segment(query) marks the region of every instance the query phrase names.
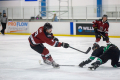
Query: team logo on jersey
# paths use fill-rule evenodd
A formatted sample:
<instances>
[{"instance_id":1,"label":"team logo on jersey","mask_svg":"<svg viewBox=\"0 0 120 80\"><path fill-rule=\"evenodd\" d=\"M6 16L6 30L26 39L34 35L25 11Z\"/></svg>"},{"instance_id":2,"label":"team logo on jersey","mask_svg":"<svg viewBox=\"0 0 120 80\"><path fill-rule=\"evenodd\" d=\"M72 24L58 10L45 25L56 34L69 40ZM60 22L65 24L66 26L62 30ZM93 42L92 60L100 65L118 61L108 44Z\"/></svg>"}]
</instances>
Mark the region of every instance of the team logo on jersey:
<instances>
[{"instance_id":1,"label":"team logo on jersey","mask_svg":"<svg viewBox=\"0 0 120 80\"><path fill-rule=\"evenodd\" d=\"M99 23L101 23L100 20Z\"/></svg>"},{"instance_id":2,"label":"team logo on jersey","mask_svg":"<svg viewBox=\"0 0 120 80\"><path fill-rule=\"evenodd\" d=\"M103 28L104 27L100 26L100 30L103 30Z\"/></svg>"}]
</instances>

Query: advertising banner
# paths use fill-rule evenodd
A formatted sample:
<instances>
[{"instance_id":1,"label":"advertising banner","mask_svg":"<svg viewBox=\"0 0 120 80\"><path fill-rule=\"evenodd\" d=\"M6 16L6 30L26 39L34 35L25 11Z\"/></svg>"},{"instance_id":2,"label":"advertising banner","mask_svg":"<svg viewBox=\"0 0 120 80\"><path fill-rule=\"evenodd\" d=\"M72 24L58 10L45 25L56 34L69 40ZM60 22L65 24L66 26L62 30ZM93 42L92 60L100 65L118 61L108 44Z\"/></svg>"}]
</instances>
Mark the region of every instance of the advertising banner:
<instances>
[{"instance_id":1,"label":"advertising banner","mask_svg":"<svg viewBox=\"0 0 120 80\"><path fill-rule=\"evenodd\" d=\"M6 32L11 33L29 33L29 27L28 22L8 22L8 26L6 27L8 27L8 31Z\"/></svg>"},{"instance_id":2,"label":"advertising banner","mask_svg":"<svg viewBox=\"0 0 120 80\"><path fill-rule=\"evenodd\" d=\"M92 28L92 23L76 23L76 35L95 35L94 30L93 26Z\"/></svg>"}]
</instances>

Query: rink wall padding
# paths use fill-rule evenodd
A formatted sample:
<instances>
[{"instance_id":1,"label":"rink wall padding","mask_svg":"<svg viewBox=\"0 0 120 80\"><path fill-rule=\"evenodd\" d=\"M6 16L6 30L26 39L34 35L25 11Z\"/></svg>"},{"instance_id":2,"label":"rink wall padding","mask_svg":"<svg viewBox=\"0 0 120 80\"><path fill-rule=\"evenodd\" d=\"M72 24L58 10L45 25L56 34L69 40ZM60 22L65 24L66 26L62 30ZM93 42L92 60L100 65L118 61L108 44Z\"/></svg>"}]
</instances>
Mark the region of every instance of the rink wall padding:
<instances>
[{"instance_id":1,"label":"rink wall padding","mask_svg":"<svg viewBox=\"0 0 120 80\"><path fill-rule=\"evenodd\" d=\"M89 34L91 35L87 34L91 32L92 34L93 32L93 28L91 26L92 23L90 22L85 23L87 22L49 22L53 25L53 29L52 33L53 32L55 36L65 36L80 37L94 37L96 36ZM38 30L37 29L45 24L45 22L13 22L9 23L8 21L7 27L5 32L6 34L15 35L29 35L34 32ZM109 23L110 27L109 25L109 36L113 38L120 38L120 23L111 23L113 22ZM86 33L84 34L77 34L76 30L78 30L80 32L83 30L85 30L84 32ZM84 24L83 26L81 25L76 25L79 24ZM1 29L2 29L1 25L0 28ZM88 25L89 23L91 25ZM87 25L85 25L86 23Z\"/></svg>"}]
</instances>

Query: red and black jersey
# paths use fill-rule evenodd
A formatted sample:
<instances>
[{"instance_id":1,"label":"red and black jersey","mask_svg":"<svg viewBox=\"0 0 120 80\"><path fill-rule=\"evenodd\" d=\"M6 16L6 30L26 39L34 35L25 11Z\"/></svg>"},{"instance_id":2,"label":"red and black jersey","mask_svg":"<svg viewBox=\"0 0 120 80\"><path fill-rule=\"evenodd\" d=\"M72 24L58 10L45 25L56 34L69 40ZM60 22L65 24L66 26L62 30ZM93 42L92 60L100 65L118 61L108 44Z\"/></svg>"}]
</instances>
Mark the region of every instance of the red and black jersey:
<instances>
[{"instance_id":1,"label":"red and black jersey","mask_svg":"<svg viewBox=\"0 0 120 80\"><path fill-rule=\"evenodd\" d=\"M42 43L46 43L52 46L59 47L61 47L61 44L63 44L59 42L54 40L53 37L54 39L54 37L52 33L51 34L45 33L47 32L43 30L43 27L40 27L37 31L30 35L29 40L30 44L35 45L41 44Z\"/></svg>"},{"instance_id":2,"label":"red and black jersey","mask_svg":"<svg viewBox=\"0 0 120 80\"><path fill-rule=\"evenodd\" d=\"M108 33L109 24L108 21L103 22L102 19L97 20L93 21L93 27L97 27L97 29L99 32L103 32Z\"/></svg>"}]
</instances>

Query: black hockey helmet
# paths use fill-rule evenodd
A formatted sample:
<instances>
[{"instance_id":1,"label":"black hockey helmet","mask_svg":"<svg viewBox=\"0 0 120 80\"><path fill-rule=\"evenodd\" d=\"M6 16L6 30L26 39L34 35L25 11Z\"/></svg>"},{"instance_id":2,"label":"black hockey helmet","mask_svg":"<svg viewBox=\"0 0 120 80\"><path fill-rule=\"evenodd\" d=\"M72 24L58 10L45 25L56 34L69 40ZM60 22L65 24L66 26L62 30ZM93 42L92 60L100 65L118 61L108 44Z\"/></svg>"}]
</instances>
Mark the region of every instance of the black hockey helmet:
<instances>
[{"instance_id":1,"label":"black hockey helmet","mask_svg":"<svg viewBox=\"0 0 120 80\"><path fill-rule=\"evenodd\" d=\"M52 29L52 25L49 23L45 23L44 26L44 31L46 31L48 29Z\"/></svg>"},{"instance_id":2,"label":"black hockey helmet","mask_svg":"<svg viewBox=\"0 0 120 80\"><path fill-rule=\"evenodd\" d=\"M108 16L104 14L102 17L103 20L103 16L104 17L108 18Z\"/></svg>"},{"instance_id":3,"label":"black hockey helmet","mask_svg":"<svg viewBox=\"0 0 120 80\"><path fill-rule=\"evenodd\" d=\"M94 42L92 49L93 50L100 47L99 44L95 43Z\"/></svg>"}]
</instances>

